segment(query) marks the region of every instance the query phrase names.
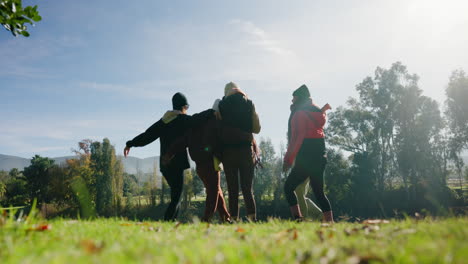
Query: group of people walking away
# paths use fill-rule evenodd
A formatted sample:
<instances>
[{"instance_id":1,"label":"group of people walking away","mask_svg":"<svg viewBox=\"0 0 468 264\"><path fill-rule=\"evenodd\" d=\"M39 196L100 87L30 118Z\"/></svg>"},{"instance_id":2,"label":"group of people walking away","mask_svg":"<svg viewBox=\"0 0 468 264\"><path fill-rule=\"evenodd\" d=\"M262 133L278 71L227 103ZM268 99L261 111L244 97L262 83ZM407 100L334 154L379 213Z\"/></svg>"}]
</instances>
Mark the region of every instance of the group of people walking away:
<instances>
[{"instance_id":1,"label":"group of people walking away","mask_svg":"<svg viewBox=\"0 0 468 264\"><path fill-rule=\"evenodd\" d=\"M222 222L239 221L239 184L244 198L248 221L256 221L256 206L253 193L254 170L259 158L259 152L253 134L258 134L261 129L259 118L253 103L235 83L231 82L225 85L224 98L216 100L212 108L190 116L187 112L189 107L188 99L181 93L176 93L172 98L173 110L166 112L163 117L134 139L127 141L124 153L125 158L132 147L142 147L160 138L160 169L171 189L171 199L163 219L171 222L177 218L182 194L184 178L184 170L190 167L188 159L187 148L196 166L196 170L205 187L206 193L205 211L202 220L209 222L217 211ZM326 110L331 109L327 103L322 109L313 104L307 87L303 85L294 92L288 124L288 149L284 158L283 172L291 171L284 185L285 194L294 219L301 221L308 210L318 210L323 212L323 221L333 222L333 217L329 201L324 193L324 172L327 162L323 128L326 121ZM227 209L220 183L221 162L225 173L228 191L229 209ZM309 199L305 197L307 185L311 186L319 204L320 209Z\"/></svg>"}]
</instances>

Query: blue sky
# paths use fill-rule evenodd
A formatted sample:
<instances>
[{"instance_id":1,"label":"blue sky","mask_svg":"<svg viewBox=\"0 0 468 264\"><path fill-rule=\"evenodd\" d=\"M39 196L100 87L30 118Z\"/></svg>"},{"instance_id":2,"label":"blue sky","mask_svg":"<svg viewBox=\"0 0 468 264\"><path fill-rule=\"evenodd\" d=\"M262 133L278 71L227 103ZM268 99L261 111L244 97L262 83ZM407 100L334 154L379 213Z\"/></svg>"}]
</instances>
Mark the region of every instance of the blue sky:
<instances>
[{"instance_id":1,"label":"blue sky","mask_svg":"<svg viewBox=\"0 0 468 264\"><path fill-rule=\"evenodd\" d=\"M285 141L291 92L303 83L308 85L317 104L329 103L335 107L345 104L347 97L356 95L354 88L363 78L372 74L377 66L388 67L395 61L402 61L410 71L420 76L420 86L424 93L442 103L444 99L444 89L452 70L462 68L468 71L468 33L468 2L462 0L444 1L403 0L389 1L364 0L356 1L312 1L87 1L56 0L52 1L25 1L26 4L38 4L43 20L30 30L31 38L15 38L5 30L0 30L0 153L30 158L35 154L52 157L69 155L81 139L90 138L98 141L108 136L120 154L125 143L159 119L170 106L171 95L179 91L186 94L191 105L189 112L194 113L211 107L214 100L222 96L224 83L235 81L255 103L262 125L261 137L270 137L276 146ZM141 148L133 148L130 154L142 158L159 154L159 142Z\"/></svg>"}]
</instances>

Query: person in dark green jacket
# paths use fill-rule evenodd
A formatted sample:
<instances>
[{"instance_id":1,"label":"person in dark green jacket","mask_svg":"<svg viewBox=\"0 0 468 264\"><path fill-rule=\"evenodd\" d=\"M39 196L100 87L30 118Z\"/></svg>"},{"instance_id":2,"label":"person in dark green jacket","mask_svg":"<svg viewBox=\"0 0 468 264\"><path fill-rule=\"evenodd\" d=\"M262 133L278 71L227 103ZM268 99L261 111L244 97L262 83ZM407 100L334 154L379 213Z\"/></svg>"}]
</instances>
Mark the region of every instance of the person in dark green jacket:
<instances>
[{"instance_id":1,"label":"person in dark green jacket","mask_svg":"<svg viewBox=\"0 0 468 264\"><path fill-rule=\"evenodd\" d=\"M176 93L172 98L173 110L165 113L163 117L151 126L144 132L127 142L124 151L125 158L129 154L130 148L145 146L160 138L160 170L169 185L171 189L171 201L167 208L163 220L172 221L177 218L183 187L183 173L185 169L190 168L186 148L183 152L178 152L170 162L166 164L161 162L161 157L166 153L169 148L176 140L184 135L190 128L198 123L206 121L214 116L214 110L210 109L191 116L186 114L189 106L187 99L182 93Z\"/></svg>"}]
</instances>

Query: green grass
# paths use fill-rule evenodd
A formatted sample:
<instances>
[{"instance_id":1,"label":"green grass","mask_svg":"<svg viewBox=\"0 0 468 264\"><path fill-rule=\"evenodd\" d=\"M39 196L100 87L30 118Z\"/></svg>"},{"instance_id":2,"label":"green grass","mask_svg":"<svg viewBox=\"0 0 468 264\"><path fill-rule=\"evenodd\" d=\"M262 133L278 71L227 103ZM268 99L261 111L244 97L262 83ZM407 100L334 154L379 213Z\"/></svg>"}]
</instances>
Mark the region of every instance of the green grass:
<instances>
[{"instance_id":1,"label":"green grass","mask_svg":"<svg viewBox=\"0 0 468 264\"><path fill-rule=\"evenodd\" d=\"M7 263L468 263L468 218L458 218L393 221L376 225L357 223L338 223L332 226L323 226L317 222L307 222L301 223L273 220L265 223L253 224L243 223L232 225L208 225L204 223L180 224L161 222L134 222L118 219L99 219L90 221L58 219L46 222L30 217L19 222L13 218L3 217L0 223L0 263Z\"/></svg>"}]
</instances>

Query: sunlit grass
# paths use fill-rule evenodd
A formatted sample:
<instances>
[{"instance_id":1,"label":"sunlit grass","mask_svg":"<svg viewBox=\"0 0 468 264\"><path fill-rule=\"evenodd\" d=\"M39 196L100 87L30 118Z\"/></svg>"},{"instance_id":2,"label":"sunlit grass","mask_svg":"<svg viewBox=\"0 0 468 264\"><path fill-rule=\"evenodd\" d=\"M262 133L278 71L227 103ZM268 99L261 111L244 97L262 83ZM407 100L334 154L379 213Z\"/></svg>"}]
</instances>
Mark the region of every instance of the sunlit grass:
<instances>
[{"instance_id":1,"label":"sunlit grass","mask_svg":"<svg viewBox=\"0 0 468 264\"><path fill-rule=\"evenodd\" d=\"M371 224L355 223L338 223L332 226L324 226L317 222L306 222L302 223L274 220L256 224L242 223L231 225L210 225L203 223L180 224L164 222L133 222L121 219L101 219L86 221L59 219L46 222L33 216L18 220L4 213L0 233L0 259L2 263L207 263L381 263L464 263L468 257L468 218L459 218L392 221L388 223Z\"/></svg>"}]
</instances>

